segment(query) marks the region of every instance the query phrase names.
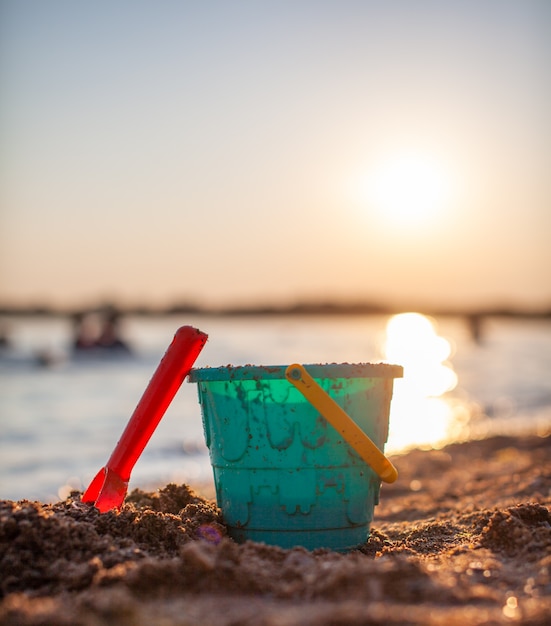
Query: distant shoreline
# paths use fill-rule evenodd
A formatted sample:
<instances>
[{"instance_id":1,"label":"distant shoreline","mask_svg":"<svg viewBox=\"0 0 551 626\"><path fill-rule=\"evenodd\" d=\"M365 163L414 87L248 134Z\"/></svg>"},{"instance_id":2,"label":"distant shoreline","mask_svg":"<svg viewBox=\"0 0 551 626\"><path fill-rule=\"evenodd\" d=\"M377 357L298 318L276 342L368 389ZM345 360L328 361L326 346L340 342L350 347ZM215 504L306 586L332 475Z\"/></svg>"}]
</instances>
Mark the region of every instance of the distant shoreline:
<instances>
[{"instance_id":1,"label":"distant shoreline","mask_svg":"<svg viewBox=\"0 0 551 626\"><path fill-rule=\"evenodd\" d=\"M476 319L492 317L535 319L551 319L551 306L539 309L518 308L507 306L460 308L426 306L410 303L402 306L367 303L301 302L282 306L268 304L264 305L213 307L206 307L189 304L174 304L162 307L149 307L144 305L128 306L121 306L109 303L70 308L62 308L39 304L23 306L0 305L0 316L9 317L72 317L78 314L89 313L102 313L107 310L116 311L119 316L162 317L187 314L217 317L282 316L351 315L392 315L412 311L435 317L459 317Z\"/></svg>"}]
</instances>

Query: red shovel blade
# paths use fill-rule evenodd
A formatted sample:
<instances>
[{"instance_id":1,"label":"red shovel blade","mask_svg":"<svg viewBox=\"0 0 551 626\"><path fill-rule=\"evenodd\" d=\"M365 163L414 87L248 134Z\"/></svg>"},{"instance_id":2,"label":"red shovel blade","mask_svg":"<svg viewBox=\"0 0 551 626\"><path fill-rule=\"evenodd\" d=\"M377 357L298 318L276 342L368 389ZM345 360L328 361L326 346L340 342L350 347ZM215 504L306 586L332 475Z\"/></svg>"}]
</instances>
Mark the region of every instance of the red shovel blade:
<instances>
[{"instance_id":1,"label":"red shovel blade","mask_svg":"<svg viewBox=\"0 0 551 626\"><path fill-rule=\"evenodd\" d=\"M119 475L106 466L99 471L82 497L82 501L88 503L93 503L95 507L99 509L102 514L116 508L120 508L126 496L128 487L128 481L124 481Z\"/></svg>"},{"instance_id":2,"label":"red shovel blade","mask_svg":"<svg viewBox=\"0 0 551 626\"><path fill-rule=\"evenodd\" d=\"M190 326L184 326L179 328L132 415L106 466L100 470L82 496L82 502L94 504L102 513L121 506L126 495L131 471L180 386L187 375L208 338L206 334Z\"/></svg>"}]
</instances>

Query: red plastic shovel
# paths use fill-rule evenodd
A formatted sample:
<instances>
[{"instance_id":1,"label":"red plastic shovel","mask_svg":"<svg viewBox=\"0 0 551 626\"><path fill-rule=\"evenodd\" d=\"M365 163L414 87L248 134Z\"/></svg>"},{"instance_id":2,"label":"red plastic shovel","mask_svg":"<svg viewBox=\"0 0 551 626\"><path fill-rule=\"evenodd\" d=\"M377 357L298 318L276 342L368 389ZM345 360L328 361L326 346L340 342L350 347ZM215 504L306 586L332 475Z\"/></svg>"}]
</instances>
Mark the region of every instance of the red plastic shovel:
<instances>
[{"instance_id":1,"label":"red plastic shovel","mask_svg":"<svg viewBox=\"0 0 551 626\"><path fill-rule=\"evenodd\" d=\"M174 338L157 368L105 467L100 470L82 496L82 502L93 504L103 513L115 508L120 508L126 495L131 472L134 466L173 398L187 375L208 338L206 334L190 326L183 326L176 331Z\"/></svg>"}]
</instances>

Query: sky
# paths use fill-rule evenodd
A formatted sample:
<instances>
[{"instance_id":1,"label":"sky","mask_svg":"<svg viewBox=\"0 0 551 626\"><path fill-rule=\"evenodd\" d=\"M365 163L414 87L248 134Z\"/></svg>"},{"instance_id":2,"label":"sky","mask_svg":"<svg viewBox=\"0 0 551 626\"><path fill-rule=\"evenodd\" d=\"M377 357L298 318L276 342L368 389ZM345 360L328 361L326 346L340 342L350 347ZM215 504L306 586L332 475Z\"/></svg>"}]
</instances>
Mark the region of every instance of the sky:
<instances>
[{"instance_id":1,"label":"sky","mask_svg":"<svg viewBox=\"0 0 551 626\"><path fill-rule=\"evenodd\" d=\"M289 303L299 300L369 301L459 307L502 305L536 308L551 304L551 3L547 0L334 0L206 0L199 2L180 0L0 0L0 304L74 306L99 300L156 306L185 301L210 306Z\"/></svg>"}]
</instances>

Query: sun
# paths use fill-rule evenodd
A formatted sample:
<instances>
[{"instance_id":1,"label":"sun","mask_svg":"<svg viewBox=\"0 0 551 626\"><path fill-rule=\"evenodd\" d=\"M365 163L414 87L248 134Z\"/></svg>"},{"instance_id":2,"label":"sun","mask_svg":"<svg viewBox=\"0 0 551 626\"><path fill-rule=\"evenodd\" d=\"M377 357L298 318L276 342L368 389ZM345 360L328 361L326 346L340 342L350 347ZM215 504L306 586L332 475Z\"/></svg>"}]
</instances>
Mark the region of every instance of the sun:
<instances>
[{"instance_id":1,"label":"sun","mask_svg":"<svg viewBox=\"0 0 551 626\"><path fill-rule=\"evenodd\" d=\"M393 226L402 226L407 227L429 225L433 223L448 211L452 194L452 182L450 174L443 163L437 159L416 152L403 152L390 155L368 168L360 178L356 190L356 194L365 210L376 215L379 219Z\"/></svg>"}]
</instances>

